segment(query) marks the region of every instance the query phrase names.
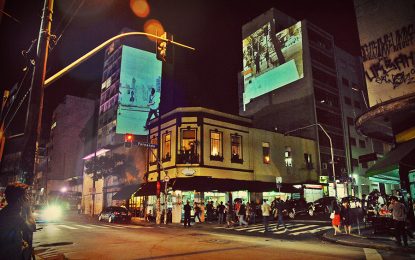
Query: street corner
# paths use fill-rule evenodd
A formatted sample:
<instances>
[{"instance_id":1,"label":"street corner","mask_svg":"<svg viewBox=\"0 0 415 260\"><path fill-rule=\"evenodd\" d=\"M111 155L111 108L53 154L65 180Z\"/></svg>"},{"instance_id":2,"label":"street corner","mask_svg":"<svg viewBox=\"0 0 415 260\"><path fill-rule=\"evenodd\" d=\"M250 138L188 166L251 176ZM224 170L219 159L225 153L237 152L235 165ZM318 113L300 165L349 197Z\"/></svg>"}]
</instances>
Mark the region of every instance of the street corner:
<instances>
[{"instance_id":1,"label":"street corner","mask_svg":"<svg viewBox=\"0 0 415 260\"><path fill-rule=\"evenodd\" d=\"M339 233L341 234L334 235L334 230L329 230L323 234L321 238L326 241L343 245L364 248L371 248L383 250L396 251L411 253L415 253L415 242L410 240L408 242L409 246L398 246L394 239L379 238L375 238L368 235L362 234L364 235L353 234L353 233L349 235L344 233Z\"/></svg>"}]
</instances>

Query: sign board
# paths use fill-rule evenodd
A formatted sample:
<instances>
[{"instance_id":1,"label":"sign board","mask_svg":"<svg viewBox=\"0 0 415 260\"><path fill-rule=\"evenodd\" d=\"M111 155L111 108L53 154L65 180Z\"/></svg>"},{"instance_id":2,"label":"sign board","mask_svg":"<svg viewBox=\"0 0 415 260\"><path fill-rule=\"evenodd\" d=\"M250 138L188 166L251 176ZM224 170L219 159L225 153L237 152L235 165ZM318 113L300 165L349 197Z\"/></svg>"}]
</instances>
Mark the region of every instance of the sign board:
<instances>
[{"instance_id":1,"label":"sign board","mask_svg":"<svg viewBox=\"0 0 415 260\"><path fill-rule=\"evenodd\" d=\"M136 143L138 147L139 146L149 148L153 148L151 149L157 148L158 145L156 144L147 143L143 142L138 142Z\"/></svg>"},{"instance_id":2,"label":"sign board","mask_svg":"<svg viewBox=\"0 0 415 260\"><path fill-rule=\"evenodd\" d=\"M328 183L328 176L320 176L319 182L322 183Z\"/></svg>"},{"instance_id":3,"label":"sign board","mask_svg":"<svg viewBox=\"0 0 415 260\"><path fill-rule=\"evenodd\" d=\"M182 170L182 174L186 176L192 176L194 175L196 171L194 169L190 168L185 168Z\"/></svg>"},{"instance_id":4,"label":"sign board","mask_svg":"<svg viewBox=\"0 0 415 260\"><path fill-rule=\"evenodd\" d=\"M276 176L276 183L282 183L282 177L278 176L277 178Z\"/></svg>"}]
</instances>

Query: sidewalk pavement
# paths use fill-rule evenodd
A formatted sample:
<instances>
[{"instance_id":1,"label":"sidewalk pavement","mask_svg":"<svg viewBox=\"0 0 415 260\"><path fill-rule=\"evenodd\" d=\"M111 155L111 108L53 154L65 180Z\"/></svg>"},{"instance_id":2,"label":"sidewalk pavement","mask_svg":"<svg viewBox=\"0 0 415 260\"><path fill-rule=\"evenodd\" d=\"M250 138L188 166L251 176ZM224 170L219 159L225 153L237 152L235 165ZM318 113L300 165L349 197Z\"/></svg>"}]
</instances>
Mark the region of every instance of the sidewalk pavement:
<instances>
[{"instance_id":1,"label":"sidewalk pavement","mask_svg":"<svg viewBox=\"0 0 415 260\"><path fill-rule=\"evenodd\" d=\"M332 229L323 234L322 239L328 241L340 244L364 248L372 248L376 249L398 251L411 253L415 253L415 240L408 237L408 247L401 246L397 245L396 240L393 236L383 235L373 235L373 229L370 228L360 229L360 235L358 235L358 230L356 229L352 230L352 234L348 235L344 233L334 236L334 230Z\"/></svg>"}]
</instances>

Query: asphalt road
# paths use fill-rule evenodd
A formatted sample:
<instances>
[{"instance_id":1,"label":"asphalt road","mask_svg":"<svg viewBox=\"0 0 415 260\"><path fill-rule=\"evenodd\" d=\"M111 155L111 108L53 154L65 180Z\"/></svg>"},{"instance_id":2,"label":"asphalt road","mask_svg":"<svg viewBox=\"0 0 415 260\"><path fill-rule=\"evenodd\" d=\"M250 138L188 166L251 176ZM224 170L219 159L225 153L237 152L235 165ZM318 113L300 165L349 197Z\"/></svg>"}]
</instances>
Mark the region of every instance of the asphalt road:
<instances>
[{"instance_id":1,"label":"asphalt road","mask_svg":"<svg viewBox=\"0 0 415 260\"><path fill-rule=\"evenodd\" d=\"M69 259L186 259L190 258L205 259L340 259L409 259L415 256L393 252L344 246L321 241L318 235L320 231L312 233L308 232L329 225L321 222L312 223L306 220L300 220L289 223L288 232L281 234L277 233L265 234L261 230L260 224L241 230L237 227L227 230L221 228L193 226L191 229L173 225L166 227L130 225L89 222L81 220L38 224L42 229L34 234L34 245L37 256L46 259L63 255Z\"/></svg>"}]
</instances>

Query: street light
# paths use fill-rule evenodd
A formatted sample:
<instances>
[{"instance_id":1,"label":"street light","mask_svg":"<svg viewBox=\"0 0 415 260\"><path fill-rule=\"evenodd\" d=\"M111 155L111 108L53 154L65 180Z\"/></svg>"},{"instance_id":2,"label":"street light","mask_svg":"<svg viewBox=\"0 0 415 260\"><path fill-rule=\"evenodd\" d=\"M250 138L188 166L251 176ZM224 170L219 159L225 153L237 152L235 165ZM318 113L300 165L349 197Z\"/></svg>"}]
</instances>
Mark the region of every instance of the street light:
<instances>
[{"instance_id":1,"label":"street light","mask_svg":"<svg viewBox=\"0 0 415 260\"><path fill-rule=\"evenodd\" d=\"M337 197L337 191L336 178L334 162L334 153L333 149L332 140L328 133L327 132L320 123L316 123L314 124L313 124L298 128L285 132L284 135L287 135L293 132L299 131L308 128L316 126L320 127L321 129L328 138L329 140L331 157L331 161L333 176L334 185L335 195L336 199Z\"/></svg>"}]
</instances>

